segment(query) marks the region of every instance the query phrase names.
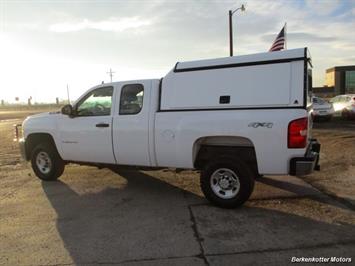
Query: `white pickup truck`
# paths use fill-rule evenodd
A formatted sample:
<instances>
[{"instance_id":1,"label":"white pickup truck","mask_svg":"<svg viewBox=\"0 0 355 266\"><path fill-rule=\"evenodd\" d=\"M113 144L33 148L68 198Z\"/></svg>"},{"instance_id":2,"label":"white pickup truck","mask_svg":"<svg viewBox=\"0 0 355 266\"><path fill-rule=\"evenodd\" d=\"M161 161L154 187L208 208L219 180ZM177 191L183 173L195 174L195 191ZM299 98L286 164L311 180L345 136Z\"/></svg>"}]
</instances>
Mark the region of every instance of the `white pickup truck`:
<instances>
[{"instance_id":1,"label":"white pickup truck","mask_svg":"<svg viewBox=\"0 0 355 266\"><path fill-rule=\"evenodd\" d=\"M243 204L250 196L253 190L255 178L262 175L304 175L320 169L318 162L320 145L316 140L311 138L311 99L312 77L310 57L306 48L283 51L188 62L178 62L168 74L161 79L125 81L102 84L90 89L73 104L64 106L60 112L40 114L28 117L22 124L23 136L19 141L22 154L26 160L30 160L35 173L41 180L55 180L63 173L65 164L72 162L108 167L117 166L133 166L155 168L168 167L180 169L196 169L201 171L201 188L207 199L218 206L230 208ZM20 137L16 126L16 140Z\"/></svg>"}]
</instances>

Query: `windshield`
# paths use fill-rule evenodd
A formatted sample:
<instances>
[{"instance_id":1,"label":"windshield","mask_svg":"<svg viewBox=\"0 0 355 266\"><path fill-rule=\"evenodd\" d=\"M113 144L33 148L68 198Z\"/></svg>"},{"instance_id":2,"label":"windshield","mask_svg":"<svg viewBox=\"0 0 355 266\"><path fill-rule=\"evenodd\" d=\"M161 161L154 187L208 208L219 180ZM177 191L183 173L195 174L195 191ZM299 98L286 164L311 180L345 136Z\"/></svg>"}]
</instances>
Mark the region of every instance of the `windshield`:
<instances>
[{"instance_id":1,"label":"windshield","mask_svg":"<svg viewBox=\"0 0 355 266\"><path fill-rule=\"evenodd\" d=\"M320 98L316 97L313 98L313 103L318 104L325 104L326 102L326 101Z\"/></svg>"}]
</instances>

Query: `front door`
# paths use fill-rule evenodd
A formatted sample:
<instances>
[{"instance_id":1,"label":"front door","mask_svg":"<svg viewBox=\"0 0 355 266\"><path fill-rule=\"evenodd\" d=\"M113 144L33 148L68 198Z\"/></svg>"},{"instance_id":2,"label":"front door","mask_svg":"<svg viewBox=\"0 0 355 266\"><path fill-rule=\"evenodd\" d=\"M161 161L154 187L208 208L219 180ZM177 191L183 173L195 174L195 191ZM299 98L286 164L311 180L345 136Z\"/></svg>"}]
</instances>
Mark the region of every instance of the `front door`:
<instances>
[{"instance_id":1,"label":"front door","mask_svg":"<svg viewBox=\"0 0 355 266\"><path fill-rule=\"evenodd\" d=\"M63 160L87 162L104 163L112 164L116 163L113 152L112 141L112 116L111 111L113 91L113 87L103 87L92 90L85 95L74 107L74 116L70 117L66 115L62 115L58 121L58 126L62 151Z\"/></svg>"}]
</instances>

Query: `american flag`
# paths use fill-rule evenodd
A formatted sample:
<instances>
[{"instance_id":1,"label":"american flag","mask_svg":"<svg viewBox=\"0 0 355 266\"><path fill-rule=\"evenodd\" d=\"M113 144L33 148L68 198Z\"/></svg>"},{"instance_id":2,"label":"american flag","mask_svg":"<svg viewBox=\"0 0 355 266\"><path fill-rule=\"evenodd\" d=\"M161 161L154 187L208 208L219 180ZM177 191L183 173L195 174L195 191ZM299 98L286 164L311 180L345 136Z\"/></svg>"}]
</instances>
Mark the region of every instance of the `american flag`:
<instances>
[{"instance_id":1,"label":"american flag","mask_svg":"<svg viewBox=\"0 0 355 266\"><path fill-rule=\"evenodd\" d=\"M281 49L286 49L286 38L285 33L286 23L280 32L277 36L270 49L269 48L269 52L283 50Z\"/></svg>"}]
</instances>

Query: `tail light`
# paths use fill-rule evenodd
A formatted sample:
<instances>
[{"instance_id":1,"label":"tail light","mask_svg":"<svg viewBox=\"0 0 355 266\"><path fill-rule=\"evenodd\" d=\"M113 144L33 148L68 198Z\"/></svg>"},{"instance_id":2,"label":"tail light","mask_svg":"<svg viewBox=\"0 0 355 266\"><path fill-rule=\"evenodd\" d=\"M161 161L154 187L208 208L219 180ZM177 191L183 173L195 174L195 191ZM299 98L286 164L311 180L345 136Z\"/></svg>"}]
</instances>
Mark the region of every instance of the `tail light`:
<instances>
[{"instance_id":1,"label":"tail light","mask_svg":"<svg viewBox=\"0 0 355 266\"><path fill-rule=\"evenodd\" d=\"M290 122L288 128L288 148L305 148L307 143L308 118L306 116L305 118L297 119Z\"/></svg>"}]
</instances>

